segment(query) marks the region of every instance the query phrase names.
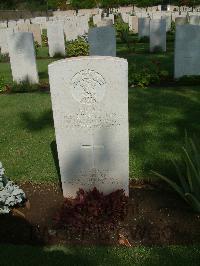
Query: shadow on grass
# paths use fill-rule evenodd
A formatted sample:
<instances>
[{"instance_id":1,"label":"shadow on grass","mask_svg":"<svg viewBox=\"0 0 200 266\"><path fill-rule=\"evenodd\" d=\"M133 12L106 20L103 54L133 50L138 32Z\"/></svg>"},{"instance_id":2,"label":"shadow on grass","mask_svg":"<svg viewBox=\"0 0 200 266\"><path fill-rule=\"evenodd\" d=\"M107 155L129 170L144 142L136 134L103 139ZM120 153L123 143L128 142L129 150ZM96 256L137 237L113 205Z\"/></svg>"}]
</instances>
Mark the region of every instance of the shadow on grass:
<instances>
[{"instance_id":1,"label":"shadow on grass","mask_svg":"<svg viewBox=\"0 0 200 266\"><path fill-rule=\"evenodd\" d=\"M24 127L31 131L35 131L42 130L46 128L53 127L53 117L52 110L48 109L50 110L45 111L38 116L34 116L36 115L32 112L25 112L21 113L21 117Z\"/></svg>"},{"instance_id":2,"label":"shadow on grass","mask_svg":"<svg viewBox=\"0 0 200 266\"><path fill-rule=\"evenodd\" d=\"M48 75L48 71L42 71L44 72L39 72L39 78L40 80L45 79L47 79L48 81L49 76Z\"/></svg>"},{"instance_id":3,"label":"shadow on grass","mask_svg":"<svg viewBox=\"0 0 200 266\"><path fill-rule=\"evenodd\" d=\"M166 175L173 177L175 173L170 161L176 159L180 161L181 152L181 148L184 142L185 129L191 137L194 133L197 137L200 133L200 125L198 122L198 117L200 117L200 95L197 89L190 88L186 89L177 88L176 89L156 89L152 88L142 89L137 89L131 90L129 97L129 112L130 134L130 152L134 157L136 162L139 163L140 172L142 172L144 176L148 174L150 170L155 170L161 172ZM138 174L133 171L132 175Z\"/></svg>"}]
</instances>

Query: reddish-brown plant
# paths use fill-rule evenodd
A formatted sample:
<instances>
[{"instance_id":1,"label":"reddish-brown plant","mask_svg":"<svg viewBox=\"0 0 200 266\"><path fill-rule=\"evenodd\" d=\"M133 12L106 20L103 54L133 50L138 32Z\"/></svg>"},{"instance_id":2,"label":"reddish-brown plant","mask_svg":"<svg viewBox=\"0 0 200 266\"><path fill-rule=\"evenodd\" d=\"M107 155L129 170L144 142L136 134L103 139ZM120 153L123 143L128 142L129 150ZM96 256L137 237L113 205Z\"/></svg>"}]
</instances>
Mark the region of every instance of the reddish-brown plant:
<instances>
[{"instance_id":1,"label":"reddish-brown plant","mask_svg":"<svg viewBox=\"0 0 200 266\"><path fill-rule=\"evenodd\" d=\"M93 228L102 228L113 229L125 218L127 214L127 210L128 200L123 190L118 190L107 195L105 195L94 188L93 190L86 192L82 189L78 191L75 199L71 199L67 198L65 199L61 209L57 214L54 220L56 228L63 229L69 227L75 229L80 229L89 230Z\"/></svg>"}]
</instances>

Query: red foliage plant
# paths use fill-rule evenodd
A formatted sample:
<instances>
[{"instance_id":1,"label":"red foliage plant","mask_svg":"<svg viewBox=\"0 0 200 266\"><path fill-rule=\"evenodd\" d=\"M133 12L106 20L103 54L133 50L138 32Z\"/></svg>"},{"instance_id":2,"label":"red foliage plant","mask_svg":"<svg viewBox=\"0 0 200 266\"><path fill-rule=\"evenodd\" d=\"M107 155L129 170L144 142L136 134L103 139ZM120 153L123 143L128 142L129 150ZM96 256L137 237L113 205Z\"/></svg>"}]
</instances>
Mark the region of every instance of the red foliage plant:
<instances>
[{"instance_id":1,"label":"red foliage plant","mask_svg":"<svg viewBox=\"0 0 200 266\"><path fill-rule=\"evenodd\" d=\"M56 228L63 229L70 227L76 229L80 229L89 230L95 228L103 227L109 229L114 229L118 225L120 221L123 221L127 214L128 210L128 199L125 195L124 190L117 190L107 195L105 195L94 188L93 190L86 192L82 188L78 191L75 199L65 198L64 202L61 209L57 214L54 220Z\"/></svg>"}]
</instances>

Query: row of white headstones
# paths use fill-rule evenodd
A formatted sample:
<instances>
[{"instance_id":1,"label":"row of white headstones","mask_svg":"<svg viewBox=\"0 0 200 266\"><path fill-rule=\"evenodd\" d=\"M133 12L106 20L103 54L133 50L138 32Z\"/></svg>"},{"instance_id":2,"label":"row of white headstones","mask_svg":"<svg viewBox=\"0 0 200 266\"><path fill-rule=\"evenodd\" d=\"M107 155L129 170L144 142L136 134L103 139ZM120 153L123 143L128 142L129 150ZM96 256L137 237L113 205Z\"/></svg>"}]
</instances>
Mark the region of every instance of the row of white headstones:
<instances>
[{"instance_id":1,"label":"row of white headstones","mask_svg":"<svg viewBox=\"0 0 200 266\"><path fill-rule=\"evenodd\" d=\"M127 60L115 57L116 53L116 42L114 29L110 26L94 28L89 33L89 42L93 43L93 48L96 53L91 56L65 59L49 65L49 76L53 113L60 169L64 197L74 197L79 188L87 190L91 189L95 187L106 194L119 189L123 189L128 196L129 172L129 145L128 122L128 65ZM8 38L9 53L10 57L12 72L14 80L20 82L27 79L32 83L38 83L38 78L33 40L33 34L27 32L11 33ZM192 25L182 25L177 27L176 38L176 59L178 63L182 62L200 70L197 49L199 52L200 26ZM51 35L48 34L49 40L53 39L59 42L59 24L53 24L48 26L50 27ZM182 66L177 65L179 68L184 67L183 71L187 70L187 65ZM166 33L166 23L162 30ZM193 51L191 44L196 48ZM110 53L104 54L106 50ZM186 50L187 57L184 55Z\"/></svg>"},{"instance_id":2,"label":"row of white headstones","mask_svg":"<svg viewBox=\"0 0 200 266\"><path fill-rule=\"evenodd\" d=\"M13 33L12 31L6 34L6 39L8 47L11 65L13 80L19 83L25 80L29 81L31 83L39 83L33 39L34 35L32 33L24 32ZM180 25L177 25L175 47L175 79L185 75L199 75L199 70L198 64L199 60L199 51L198 47L199 37L199 25L185 25L185 18L178 21ZM89 29L88 38L90 54L92 56L96 55L101 56L116 56L116 36L114 28L111 26L107 26L103 27L97 27ZM166 52L166 31L168 30L165 19L160 19L140 18L136 20L133 16L134 24L138 30L139 39L140 38L145 36L150 37L150 51L155 51L156 47ZM52 23L48 25L47 30L49 53L51 57L58 54L64 57L66 53L63 29L62 25L59 23ZM33 28L35 25L30 24ZM0 39L1 37L1 30L0 32Z\"/></svg>"}]
</instances>

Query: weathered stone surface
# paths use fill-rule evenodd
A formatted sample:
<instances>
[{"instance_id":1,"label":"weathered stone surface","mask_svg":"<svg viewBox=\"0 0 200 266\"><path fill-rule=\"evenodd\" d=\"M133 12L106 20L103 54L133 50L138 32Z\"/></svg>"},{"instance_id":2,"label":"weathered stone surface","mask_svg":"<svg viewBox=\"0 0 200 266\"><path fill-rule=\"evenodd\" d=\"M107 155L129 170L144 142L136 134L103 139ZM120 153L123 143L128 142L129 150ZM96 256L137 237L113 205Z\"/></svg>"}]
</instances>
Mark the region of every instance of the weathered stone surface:
<instances>
[{"instance_id":1,"label":"weathered stone surface","mask_svg":"<svg viewBox=\"0 0 200 266\"><path fill-rule=\"evenodd\" d=\"M7 54L9 53L8 46L8 42L7 35L13 32L13 29L7 28L3 29L0 29L0 46L1 54Z\"/></svg>"},{"instance_id":2,"label":"weathered stone surface","mask_svg":"<svg viewBox=\"0 0 200 266\"><path fill-rule=\"evenodd\" d=\"M13 33L8 35L8 43L10 59L11 66L13 79L15 81L18 83L25 81L27 81L32 84L37 83L39 82L37 69L36 62L34 45L33 40L33 34L28 32L21 32L17 33Z\"/></svg>"},{"instance_id":3,"label":"weathered stone surface","mask_svg":"<svg viewBox=\"0 0 200 266\"><path fill-rule=\"evenodd\" d=\"M98 14L93 16L93 21L94 25L97 25L101 20L101 14Z\"/></svg>"},{"instance_id":4,"label":"weathered stone surface","mask_svg":"<svg viewBox=\"0 0 200 266\"><path fill-rule=\"evenodd\" d=\"M196 15L191 15L189 18L189 23L193 25L200 25L200 16Z\"/></svg>"},{"instance_id":5,"label":"weathered stone surface","mask_svg":"<svg viewBox=\"0 0 200 266\"><path fill-rule=\"evenodd\" d=\"M75 197L77 191L81 188L85 190L89 190L95 187L106 194L119 189L124 189L128 196L129 171L128 173L129 162L128 105L128 65L125 59L109 57L82 57L62 60L49 65L49 73L52 104L58 154L62 185L64 197Z\"/></svg>"},{"instance_id":6,"label":"weathered stone surface","mask_svg":"<svg viewBox=\"0 0 200 266\"><path fill-rule=\"evenodd\" d=\"M41 29L39 24L30 24L29 27L29 32L32 32L34 37L34 41L37 42L41 47L42 43L41 30Z\"/></svg>"},{"instance_id":7,"label":"weathered stone surface","mask_svg":"<svg viewBox=\"0 0 200 266\"><path fill-rule=\"evenodd\" d=\"M154 19L150 21L150 52L154 52L157 50L166 51L166 20L162 19L156 20L158 19Z\"/></svg>"},{"instance_id":8,"label":"weathered stone surface","mask_svg":"<svg viewBox=\"0 0 200 266\"><path fill-rule=\"evenodd\" d=\"M70 41L74 40L78 38L78 34L77 27L75 20L66 20L64 23L63 27L66 40L66 41Z\"/></svg>"},{"instance_id":9,"label":"weathered stone surface","mask_svg":"<svg viewBox=\"0 0 200 266\"><path fill-rule=\"evenodd\" d=\"M97 22L97 27L101 27L112 26L113 24L113 20L107 17L106 17L101 20L102 21Z\"/></svg>"},{"instance_id":10,"label":"weathered stone surface","mask_svg":"<svg viewBox=\"0 0 200 266\"><path fill-rule=\"evenodd\" d=\"M145 37L149 37L150 33L150 18L144 17L140 17L142 18L138 18L138 34L139 38Z\"/></svg>"},{"instance_id":11,"label":"weathered stone surface","mask_svg":"<svg viewBox=\"0 0 200 266\"><path fill-rule=\"evenodd\" d=\"M175 72L174 74L175 78L179 78L185 75L200 75L200 26L195 25L191 25L187 25L177 26L176 30L175 47Z\"/></svg>"},{"instance_id":12,"label":"weathered stone surface","mask_svg":"<svg viewBox=\"0 0 200 266\"><path fill-rule=\"evenodd\" d=\"M62 24L58 23L49 23L47 27L47 33L49 49L49 53L50 57L52 57L59 54L59 55L64 56L65 56L65 48L64 33Z\"/></svg>"},{"instance_id":13,"label":"weathered stone surface","mask_svg":"<svg viewBox=\"0 0 200 266\"><path fill-rule=\"evenodd\" d=\"M162 19L166 20L166 30L167 32L171 30L171 16L167 15L165 15L161 17Z\"/></svg>"},{"instance_id":14,"label":"weathered stone surface","mask_svg":"<svg viewBox=\"0 0 200 266\"><path fill-rule=\"evenodd\" d=\"M129 27L130 31L132 31L134 33L138 33L138 17L136 16L129 16Z\"/></svg>"},{"instance_id":15,"label":"weathered stone surface","mask_svg":"<svg viewBox=\"0 0 200 266\"><path fill-rule=\"evenodd\" d=\"M89 53L90 55L109 56L116 56L116 40L115 29L111 26L106 26L108 27L103 27L91 28L89 31L88 37L89 47Z\"/></svg>"},{"instance_id":16,"label":"weathered stone surface","mask_svg":"<svg viewBox=\"0 0 200 266\"><path fill-rule=\"evenodd\" d=\"M17 23L17 22L13 20L9 20L11 21L8 21L8 28L14 29L16 27Z\"/></svg>"},{"instance_id":17,"label":"weathered stone surface","mask_svg":"<svg viewBox=\"0 0 200 266\"><path fill-rule=\"evenodd\" d=\"M29 30L29 24L25 23L21 23L19 24L15 27L15 31L18 32L28 32Z\"/></svg>"},{"instance_id":18,"label":"weathered stone surface","mask_svg":"<svg viewBox=\"0 0 200 266\"><path fill-rule=\"evenodd\" d=\"M178 25L184 25L188 23L188 21L187 17L176 17L175 20L176 27Z\"/></svg>"}]
</instances>

